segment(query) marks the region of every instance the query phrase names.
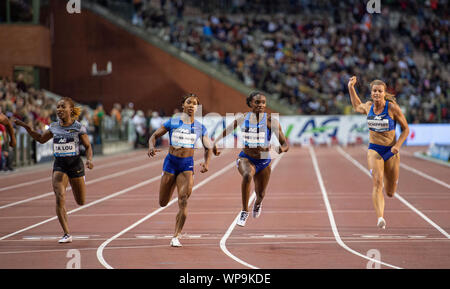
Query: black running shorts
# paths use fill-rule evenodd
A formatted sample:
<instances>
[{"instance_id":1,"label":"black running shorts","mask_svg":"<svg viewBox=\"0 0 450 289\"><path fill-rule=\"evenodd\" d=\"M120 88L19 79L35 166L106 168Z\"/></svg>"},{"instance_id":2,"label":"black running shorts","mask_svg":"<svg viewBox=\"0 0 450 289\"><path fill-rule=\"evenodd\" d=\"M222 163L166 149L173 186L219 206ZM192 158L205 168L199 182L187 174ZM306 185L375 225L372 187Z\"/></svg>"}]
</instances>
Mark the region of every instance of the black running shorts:
<instances>
[{"instance_id":1,"label":"black running shorts","mask_svg":"<svg viewBox=\"0 0 450 289\"><path fill-rule=\"evenodd\" d=\"M67 174L69 178L74 178L83 177L85 174L84 168L84 164L80 156L77 156L73 157L55 157L55 160L53 166L53 171L59 171Z\"/></svg>"}]
</instances>

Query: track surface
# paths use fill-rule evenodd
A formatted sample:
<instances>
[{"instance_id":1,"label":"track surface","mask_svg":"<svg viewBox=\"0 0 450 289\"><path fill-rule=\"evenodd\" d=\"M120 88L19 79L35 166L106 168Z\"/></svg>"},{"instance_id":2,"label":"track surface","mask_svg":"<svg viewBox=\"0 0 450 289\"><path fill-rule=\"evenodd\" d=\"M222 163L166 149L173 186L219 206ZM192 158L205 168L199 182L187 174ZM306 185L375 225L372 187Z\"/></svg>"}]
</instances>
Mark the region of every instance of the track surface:
<instances>
[{"instance_id":1,"label":"track surface","mask_svg":"<svg viewBox=\"0 0 450 289\"><path fill-rule=\"evenodd\" d=\"M169 248L170 237L173 233L178 206L175 198L163 209L158 206L158 192L164 152L151 159L141 150L109 156L94 157L95 170L86 171L87 197L85 206L77 206L69 189L66 197L69 225L75 241L69 244L57 244L63 232L55 216L55 202L50 181L51 163L41 165L0 176L0 268L68 268L77 255L81 268L167 268L186 269L209 268L213 269L342 268L450 268L450 168L413 157L412 153L420 148L402 148L398 194L393 198L386 198L385 218L387 222L386 230L378 229L371 199L371 180L367 173L366 148L358 146L343 148L333 147L293 148L281 158L272 162L273 169L261 216L257 219L249 218L244 228L233 226L241 207L240 176L234 163L239 150L227 150L211 160L209 172L202 174L198 171L203 152L196 152L195 187L188 204L188 217L183 231L182 248Z\"/></svg>"}]
</instances>

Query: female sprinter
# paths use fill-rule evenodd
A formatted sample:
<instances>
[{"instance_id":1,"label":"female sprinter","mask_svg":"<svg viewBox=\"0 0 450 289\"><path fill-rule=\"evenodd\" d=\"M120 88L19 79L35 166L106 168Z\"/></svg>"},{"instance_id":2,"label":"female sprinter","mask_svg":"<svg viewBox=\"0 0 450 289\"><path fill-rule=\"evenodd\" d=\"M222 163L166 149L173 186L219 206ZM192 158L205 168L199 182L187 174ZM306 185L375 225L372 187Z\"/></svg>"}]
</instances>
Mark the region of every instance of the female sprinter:
<instances>
[{"instance_id":1,"label":"female sprinter","mask_svg":"<svg viewBox=\"0 0 450 289\"><path fill-rule=\"evenodd\" d=\"M253 218L258 218L261 212L262 204L271 173L271 169L270 165L271 161L269 150L272 131L277 137L281 145L275 149L280 154L288 151L289 147L284 134L278 121L265 113L266 103L266 97L260 92L255 92L250 93L246 100L248 105L252 111L240 116L231 124L226 128L222 134L214 141L213 148L214 153L217 157L220 153L217 149L217 143L223 138L234 130L239 125L243 135L243 143L244 147L238 156L237 163L238 171L243 177L241 185L242 199L242 210L236 224L244 227L248 216L248 203L250 196L250 189L251 181L254 181L256 195L256 199L253 205L252 214Z\"/></svg>"},{"instance_id":2,"label":"female sprinter","mask_svg":"<svg viewBox=\"0 0 450 289\"><path fill-rule=\"evenodd\" d=\"M73 241L69 231L65 203L66 187L70 182L74 197L78 205L84 205L86 192L84 167L79 148L80 142L85 146L87 159L86 168L93 169L92 157L93 153L86 130L77 119L81 112L80 108L75 106L73 100L68 97L63 97L57 104L57 114L59 121L51 123L49 129L41 134L35 131L27 124L19 120L15 120L16 125L24 127L33 139L41 143L45 143L53 137L53 150L55 159L53 167L52 183L56 198L56 213L65 235L59 241L59 243L69 243Z\"/></svg>"},{"instance_id":3,"label":"female sprinter","mask_svg":"<svg viewBox=\"0 0 450 289\"><path fill-rule=\"evenodd\" d=\"M386 193L389 197L393 197L397 187L398 182L400 158L399 151L401 146L406 139L409 133L409 128L405 117L396 102L394 96L386 92L387 85L382 80L375 80L370 83L371 96L372 100L365 103L362 103L358 96L354 87L357 81L356 75L349 79L348 86L352 104L355 111L367 115L367 121L369 130L368 165L372 176L373 182L372 198L378 220L376 225L380 228L385 229L386 223L384 216L384 210L385 204L383 194L383 184ZM395 134L395 126L397 121L400 125L402 131L397 141Z\"/></svg>"},{"instance_id":4,"label":"female sprinter","mask_svg":"<svg viewBox=\"0 0 450 289\"><path fill-rule=\"evenodd\" d=\"M148 156L152 157L160 150L155 148L156 139L169 132L170 145L169 152L164 161L159 193L159 203L161 207L165 207L172 197L175 186L177 186L179 211L176 217L175 231L169 246L176 247L182 246L179 240L181 232L185 222L187 214L187 201L192 192L193 184L193 170L194 162L193 158L195 145L198 139L200 138L205 148L204 163L201 163L201 173L207 172L210 159L212 155L211 150L211 144L206 129L201 123L194 119L195 113L199 104L199 97L194 94L183 95L182 104L183 113L179 116L175 116L167 121L158 129L153 133L149 140Z\"/></svg>"}]
</instances>

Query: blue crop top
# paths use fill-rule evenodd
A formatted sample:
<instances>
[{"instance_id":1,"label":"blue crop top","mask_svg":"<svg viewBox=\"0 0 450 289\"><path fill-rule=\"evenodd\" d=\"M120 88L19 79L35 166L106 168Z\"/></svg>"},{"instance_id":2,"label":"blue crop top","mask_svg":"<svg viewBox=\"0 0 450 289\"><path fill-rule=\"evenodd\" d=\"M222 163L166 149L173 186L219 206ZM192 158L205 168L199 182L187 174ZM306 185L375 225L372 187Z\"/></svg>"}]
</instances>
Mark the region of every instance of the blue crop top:
<instances>
[{"instance_id":1,"label":"blue crop top","mask_svg":"<svg viewBox=\"0 0 450 289\"><path fill-rule=\"evenodd\" d=\"M388 107L389 101L386 100L385 106L383 112L377 115L373 111L374 104L373 103L371 107L368 115L367 116L367 122L369 130L376 132L384 132L388 131L395 130L396 123L389 115L388 111Z\"/></svg>"},{"instance_id":2,"label":"blue crop top","mask_svg":"<svg viewBox=\"0 0 450 289\"><path fill-rule=\"evenodd\" d=\"M244 121L241 125L241 129L243 138L244 146L252 148L259 147L268 147L270 142L271 136L271 131L267 125L267 113L265 113L262 119L256 124L250 123L250 119L251 113L248 113L245 117Z\"/></svg>"},{"instance_id":3,"label":"blue crop top","mask_svg":"<svg viewBox=\"0 0 450 289\"><path fill-rule=\"evenodd\" d=\"M186 124L178 117L168 119L163 125L169 132L169 137L170 145L172 146L188 148L194 148L196 143L199 138L207 134L207 130L205 126L196 120L191 124Z\"/></svg>"}]
</instances>

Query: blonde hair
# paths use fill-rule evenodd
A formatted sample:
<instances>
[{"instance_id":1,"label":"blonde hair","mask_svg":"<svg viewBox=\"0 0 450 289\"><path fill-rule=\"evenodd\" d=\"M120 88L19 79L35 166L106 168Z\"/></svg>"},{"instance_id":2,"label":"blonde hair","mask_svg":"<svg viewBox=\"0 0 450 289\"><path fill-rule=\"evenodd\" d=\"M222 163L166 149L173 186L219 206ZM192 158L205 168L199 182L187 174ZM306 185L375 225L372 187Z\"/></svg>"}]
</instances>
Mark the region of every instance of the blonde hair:
<instances>
[{"instance_id":1,"label":"blonde hair","mask_svg":"<svg viewBox=\"0 0 450 289\"><path fill-rule=\"evenodd\" d=\"M80 115L82 111L81 107L75 105L74 101L69 97L64 97L60 100L66 101L65 102L69 103L69 104L72 109L71 117L72 116L76 121Z\"/></svg>"},{"instance_id":2,"label":"blonde hair","mask_svg":"<svg viewBox=\"0 0 450 289\"><path fill-rule=\"evenodd\" d=\"M386 83L381 80L376 79L370 83L370 90L372 90L372 87L375 85L382 85L384 87L385 93L385 100L387 100L391 102L396 103L396 100L395 95L387 92L387 87Z\"/></svg>"}]
</instances>

